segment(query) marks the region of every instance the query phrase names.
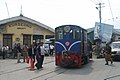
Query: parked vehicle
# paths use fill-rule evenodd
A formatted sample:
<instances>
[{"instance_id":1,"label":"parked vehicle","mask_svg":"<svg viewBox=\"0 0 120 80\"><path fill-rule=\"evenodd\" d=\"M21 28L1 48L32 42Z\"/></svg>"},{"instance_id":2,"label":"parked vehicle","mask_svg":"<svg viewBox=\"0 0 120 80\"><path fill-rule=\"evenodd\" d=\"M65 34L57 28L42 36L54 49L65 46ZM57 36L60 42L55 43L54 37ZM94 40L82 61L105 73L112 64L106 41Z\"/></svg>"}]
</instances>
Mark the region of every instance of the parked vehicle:
<instances>
[{"instance_id":1,"label":"parked vehicle","mask_svg":"<svg viewBox=\"0 0 120 80\"><path fill-rule=\"evenodd\" d=\"M116 42L112 42L111 46L112 50L112 56L114 61L120 61L120 41Z\"/></svg>"}]
</instances>

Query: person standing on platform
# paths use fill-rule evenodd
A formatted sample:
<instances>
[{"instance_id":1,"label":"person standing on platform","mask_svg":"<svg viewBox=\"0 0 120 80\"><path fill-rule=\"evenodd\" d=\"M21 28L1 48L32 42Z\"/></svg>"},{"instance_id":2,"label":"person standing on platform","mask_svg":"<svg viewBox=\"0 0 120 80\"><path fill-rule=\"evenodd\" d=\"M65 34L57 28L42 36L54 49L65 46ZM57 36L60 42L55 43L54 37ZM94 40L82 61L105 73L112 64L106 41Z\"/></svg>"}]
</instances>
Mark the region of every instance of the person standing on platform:
<instances>
[{"instance_id":1,"label":"person standing on platform","mask_svg":"<svg viewBox=\"0 0 120 80\"><path fill-rule=\"evenodd\" d=\"M41 54L40 43L37 44L36 53L36 57L37 63L35 65L39 71L40 67L40 62Z\"/></svg>"},{"instance_id":2,"label":"person standing on platform","mask_svg":"<svg viewBox=\"0 0 120 80\"><path fill-rule=\"evenodd\" d=\"M6 45L6 52L7 56L9 52L9 47L10 46Z\"/></svg>"},{"instance_id":3,"label":"person standing on platform","mask_svg":"<svg viewBox=\"0 0 120 80\"><path fill-rule=\"evenodd\" d=\"M17 46L17 63L20 63L21 51L20 43L18 43Z\"/></svg>"},{"instance_id":4,"label":"person standing on platform","mask_svg":"<svg viewBox=\"0 0 120 80\"><path fill-rule=\"evenodd\" d=\"M16 56L17 58L17 44L15 42L13 52L14 52L13 55L14 53L13 58L14 60Z\"/></svg>"},{"instance_id":5,"label":"person standing on platform","mask_svg":"<svg viewBox=\"0 0 120 80\"><path fill-rule=\"evenodd\" d=\"M54 46L51 44L50 45L50 55L53 55Z\"/></svg>"},{"instance_id":6,"label":"person standing on platform","mask_svg":"<svg viewBox=\"0 0 120 80\"><path fill-rule=\"evenodd\" d=\"M30 70L34 70L35 57L35 50L34 45L30 45L29 49L28 50L28 57L29 55L28 59L30 56Z\"/></svg>"},{"instance_id":7,"label":"person standing on platform","mask_svg":"<svg viewBox=\"0 0 120 80\"><path fill-rule=\"evenodd\" d=\"M28 57L28 47L26 43L23 48L23 62L25 62L25 61Z\"/></svg>"},{"instance_id":8,"label":"person standing on platform","mask_svg":"<svg viewBox=\"0 0 120 80\"><path fill-rule=\"evenodd\" d=\"M35 50L34 45L30 45L30 47L28 49L28 55L30 58L32 62L32 59L35 63Z\"/></svg>"},{"instance_id":9,"label":"person standing on platform","mask_svg":"<svg viewBox=\"0 0 120 80\"><path fill-rule=\"evenodd\" d=\"M43 68L42 64L43 66L43 64L45 52L45 49L43 45L43 42L40 43L41 55L41 59L40 57L41 61L40 64L40 68Z\"/></svg>"},{"instance_id":10,"label":"person standing on platform","mask_svg":"<svg viewBox=\"0 0 120 80\"><path fill-rule=\"evenodd\" d=\"M111 62L112 65L113 61L111 57L111 48L107 42L105 49L105 53L104 51L105 55L105 59L106 63L105 65L108 65L108 61L112 61Z\"/></svg>"},{"instance_id":11,"label":"person standing on platform","mask_svg":"<svg viewBox=\"0 0 120 80\"><path fill-rule=\"evenodd\" d=\"M43 66L43 64L45 52L45 49L43 45L43 42L42 42L38 45L37 49L37 53L36 56L37 62L35 66L37 67L37 69L43 68L42 64Z\"/></svg>"},{"instance_id":12,"label":"person standing on platform","mask_svg":"<svg viewBox=\"0 0 120 80\"><path fill-rule=\"evenodd\" d=\"M5 49L6 51L6 48L3 44L2 51L2 58L5 59L6 53Z\"/></svg>"}]
</instances>

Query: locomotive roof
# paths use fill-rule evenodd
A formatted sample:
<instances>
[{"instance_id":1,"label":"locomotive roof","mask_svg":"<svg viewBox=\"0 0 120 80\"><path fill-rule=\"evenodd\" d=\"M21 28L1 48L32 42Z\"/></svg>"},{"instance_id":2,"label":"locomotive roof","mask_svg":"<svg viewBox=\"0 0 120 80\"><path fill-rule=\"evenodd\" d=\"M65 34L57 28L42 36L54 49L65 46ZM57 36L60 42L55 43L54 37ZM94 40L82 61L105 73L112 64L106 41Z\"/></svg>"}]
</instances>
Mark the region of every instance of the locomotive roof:
<instances>
[{"instance_id":1,"label":"locomotive roof","mask_svg":"<svg viewBox=\"0 0 120 80\"><path fill-rule=\"evenodd\" d=\"M87 30L77 25L62 25L55 28L56 29L62 27L68 26L72 26L80 28L85 30L86 32Z\"/></svg>"}]
</instances>

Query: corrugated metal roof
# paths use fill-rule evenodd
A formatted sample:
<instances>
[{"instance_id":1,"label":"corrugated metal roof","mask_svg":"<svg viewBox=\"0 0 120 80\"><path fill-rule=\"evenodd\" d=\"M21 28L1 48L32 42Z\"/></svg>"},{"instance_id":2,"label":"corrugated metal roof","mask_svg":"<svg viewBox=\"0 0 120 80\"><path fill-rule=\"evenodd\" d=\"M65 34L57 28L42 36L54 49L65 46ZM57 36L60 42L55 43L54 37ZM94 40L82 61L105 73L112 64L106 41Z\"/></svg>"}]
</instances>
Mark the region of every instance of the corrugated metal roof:
<instances>
[{"instance_id":1,"label":"corrugated metal roof","mask_svg":"<svg viewBox=\"0 0 120 80\"><path fill-rule=\"evenodd\" d=\"M113 29L113 33L120 34L120 29ZM94 31L94 26L93 28L89 28L87 29L87 33L89 33L93 31Z\"/></svg>"},{"instance_id":2,"label":"corrugated metal roof","mask_svg":"<svg viewBox=\"0 0 120 80\"><path fill-rule=\"evenodd\" d=\"M115 34L120 34L120 29L114 29L113 32Z\"/></svg>"},{"instance_id":3,"label":"corrugated metal roof","mask_svg":"<svg viewBox=\"0 0 120 80\"><path fill-rule=\"evenodd\" d=\"M22 15L21 15L19 16L18 16L6 19L0 21L0 25L3 24L8 23L13 21L22 20L30 22L30 23L35 24L44 28L53 32L55 32L55 30L50 27L47 26L39 22L29 18Z\"/></svg>"},{"instance_id":4,"label":"corrugated metal roof","mask_svg":"<svg viewBox=\"0 0 120 80\"><path fill-rule=\"evenodd\" d=\"M87 33L89 33L93 31L94 31L94 26L93 28L89 28L87 29Z\"/></svg>"}]
</instances>

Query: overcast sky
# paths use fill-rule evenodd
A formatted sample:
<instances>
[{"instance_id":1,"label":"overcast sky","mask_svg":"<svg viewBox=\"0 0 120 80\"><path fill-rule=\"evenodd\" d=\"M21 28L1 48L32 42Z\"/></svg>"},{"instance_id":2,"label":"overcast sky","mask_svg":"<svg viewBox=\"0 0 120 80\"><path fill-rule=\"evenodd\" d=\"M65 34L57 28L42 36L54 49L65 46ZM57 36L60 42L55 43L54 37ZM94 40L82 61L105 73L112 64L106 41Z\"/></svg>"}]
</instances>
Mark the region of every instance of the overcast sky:
<instances>
[{"instance_id":1,"label":"overcast sky","mask_svg":"<svg viewBox=\"0 0 120 80\"><path fill-rule=\"evenodd\" d=\"M22 6L22 14L27 17L42 23L54 29L56 27L61 25L70 24L77 25L82 27L86 29L89 28L91 28L95 26L95 22L99 22L99 10L98 10L94 7L98 7L99 2L104 3L104 4L102 8L102 23L106 23L109 24L114 25L114 28L120 29L119 24L120 26L120 1L118 0L0 0L0 20L2 20L11 17L19 16L21 11L21 4ZM109 7L109 2L107 1L110 1L110 5ZM112 19L113 17L114 19L114 20Z\"/></svg>"}]
</instances>

